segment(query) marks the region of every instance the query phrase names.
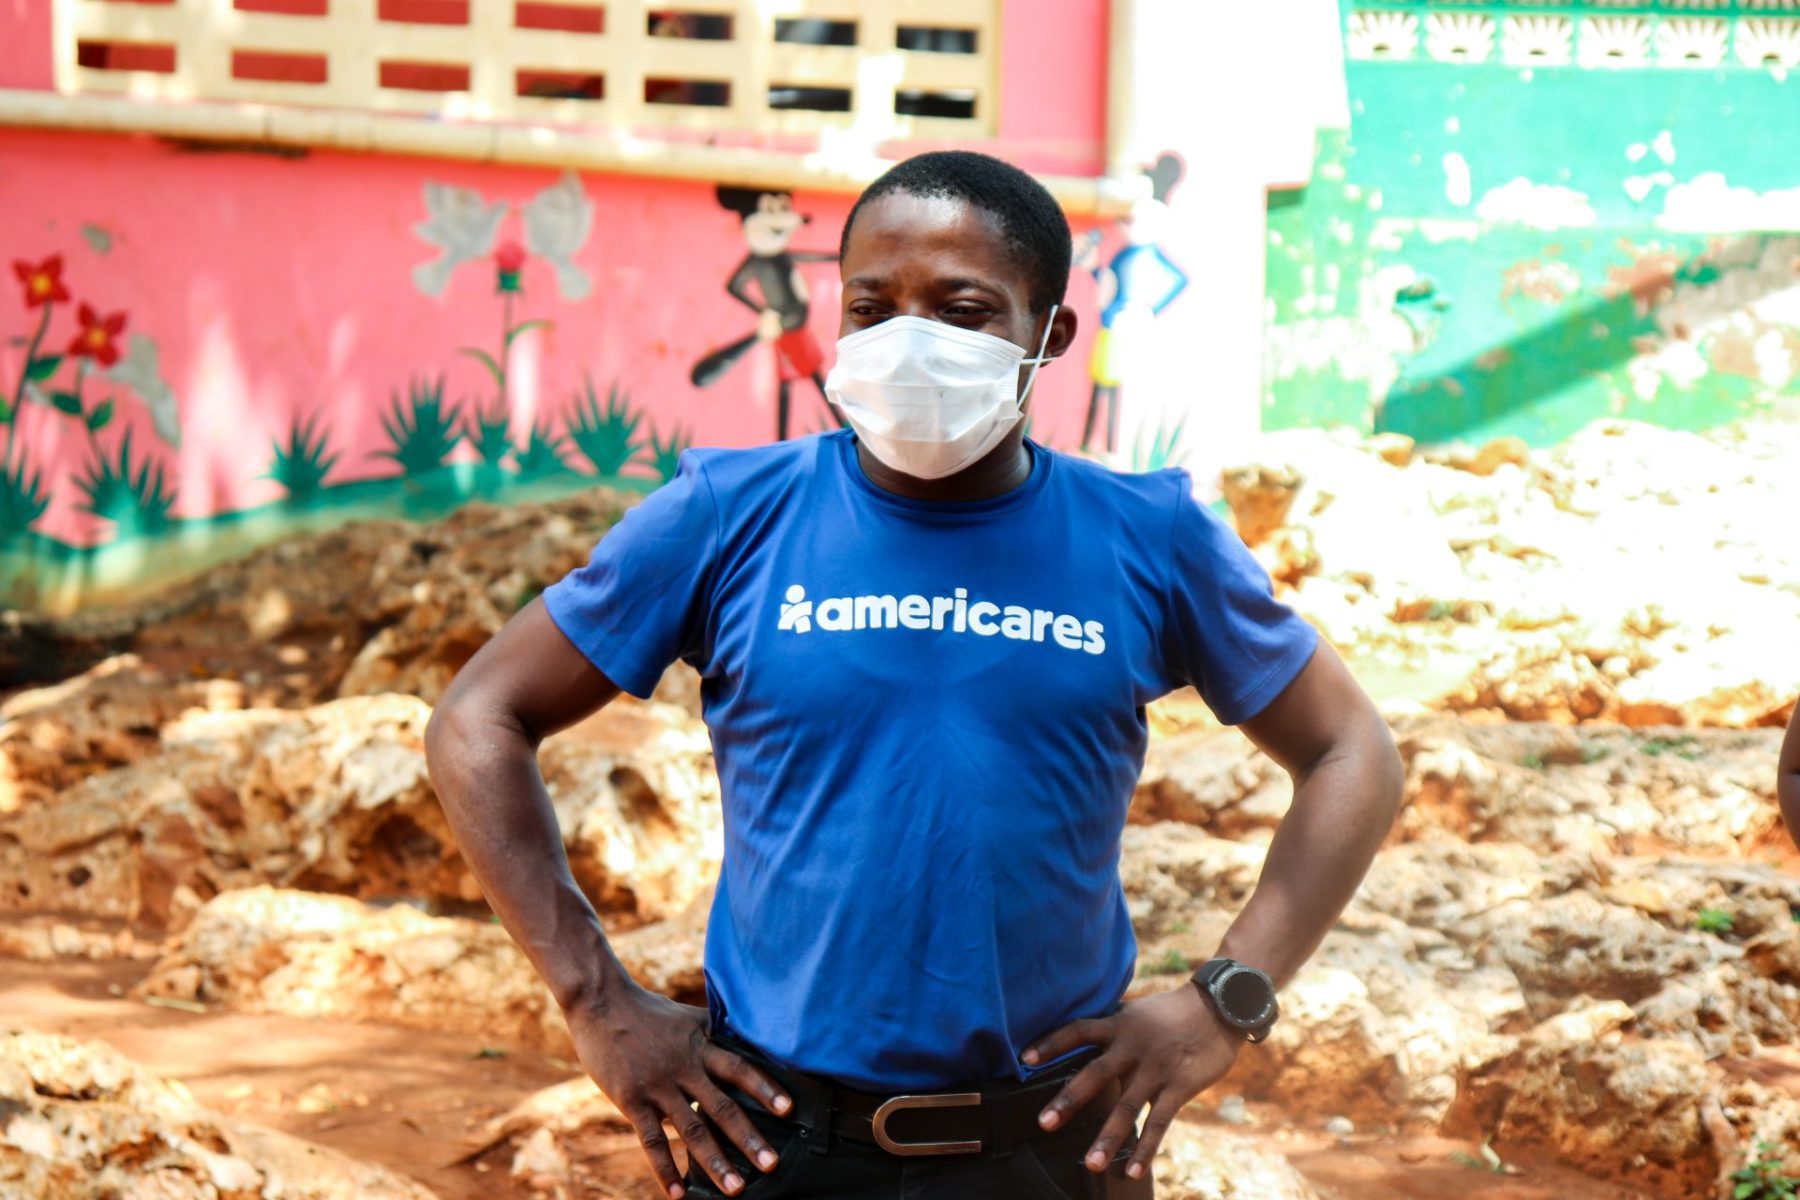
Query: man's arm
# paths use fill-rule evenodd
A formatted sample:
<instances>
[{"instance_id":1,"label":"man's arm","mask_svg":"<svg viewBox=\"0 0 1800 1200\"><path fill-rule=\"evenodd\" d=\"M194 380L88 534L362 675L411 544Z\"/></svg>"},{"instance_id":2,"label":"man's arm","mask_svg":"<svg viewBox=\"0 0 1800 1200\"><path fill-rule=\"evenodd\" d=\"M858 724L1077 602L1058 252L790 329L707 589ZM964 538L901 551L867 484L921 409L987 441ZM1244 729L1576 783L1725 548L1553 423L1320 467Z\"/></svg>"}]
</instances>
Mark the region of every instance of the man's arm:
<instances>
[{"instance_id":1,"label":"man's arm","mask_svg":"<svg viewBox=\"0 0 1800 1200\"><path fill-rule=\"evenodd\" d=\"M1390 732L1337 654L1322 642L1306 668L1267 708L1240 728L1295 780L1294 802L1272 841L1255 893L1229 929L1218 952L1266 971L1278 986L1286 982L1316 949L1358 887L1398 811L1404 773ZM1130 1137L1146 1104L1152 1109L1126 1169L1133 1178L1144 1177L1166 1131L1182 1106L1229 1071L1243 1042L1225 1027L1194 986L1127 1003L1116 1016L1074 1022L1034 1044L1023 1055L1027 1064L1048 1061L1080 1046L1101 1046L1102 1054L1080 1071L1048 1105L1039 1119L1048 1128L1056 1128L1116 1078L1122 1085L1121 1098L1086 1157L1090 1170L1103 1171Z\"/></svg>"},{"instance_id":2,"label":"man's arm","mask_svg":"<svg viewBox=\"0 0 1800 1200\"><path fill-rule=\"evenodd\" d=\"M537 748L544 738L590 715L617 696L620 690L569 641L551 619L540 597L518 613L462 668L436 707L424 737L431 778L461 852L496 914L542 975L565 1014L583 1066L634 1125L661 1185L675 1199L684 1193L662 1124L669 1121L721 1188L734 1195L745 1185L691 1100L765 1171L774 1166L774 1151L713 1080L729 1080L779 1113L792 1106L773 1083L742 1060L708 1041L704 1010L684 1006L637 986L613 954L595 912L571 875L553 808L537 763Z\"/></svg>"},{"instance_id":3,"label":"man's arm","mask_svg":"<svg viewBox=\"0 0 1800 1200\"><path fill-rule=\"evenodd\" d=\"M1777 793L1780 809L1790 838L1800 847L1800 705L1797 705L1789 725L1779 759Z\"/></svg>"}]
</instances>

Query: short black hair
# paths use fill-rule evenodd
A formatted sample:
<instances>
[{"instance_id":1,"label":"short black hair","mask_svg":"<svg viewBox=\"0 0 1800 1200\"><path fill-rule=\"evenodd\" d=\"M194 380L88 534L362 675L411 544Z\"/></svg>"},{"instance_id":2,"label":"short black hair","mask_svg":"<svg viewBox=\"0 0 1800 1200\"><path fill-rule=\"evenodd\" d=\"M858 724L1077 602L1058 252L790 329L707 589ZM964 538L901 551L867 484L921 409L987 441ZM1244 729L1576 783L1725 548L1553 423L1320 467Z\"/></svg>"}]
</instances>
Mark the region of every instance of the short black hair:
<instances>
[{"instance_id":1,"label":"short black hair","mask_svg":"<svg viewBox=\"0 0 1800 1200\"><path fill-rule=\"evenodd\" d=\"M997 158L980 153L953 150L929 152L901 161L864 189L846 219L840 245L840 259L847 251L850 232L861 209L872 201L897 191L925 198L946 197L961 200L990 214L998 224L1010 255L1027 279L1031 311L1038 312L1064 300L1071 268L1072 240L1067 219L1052 195L1030 174Z\"/></svg>"}]
</instances>

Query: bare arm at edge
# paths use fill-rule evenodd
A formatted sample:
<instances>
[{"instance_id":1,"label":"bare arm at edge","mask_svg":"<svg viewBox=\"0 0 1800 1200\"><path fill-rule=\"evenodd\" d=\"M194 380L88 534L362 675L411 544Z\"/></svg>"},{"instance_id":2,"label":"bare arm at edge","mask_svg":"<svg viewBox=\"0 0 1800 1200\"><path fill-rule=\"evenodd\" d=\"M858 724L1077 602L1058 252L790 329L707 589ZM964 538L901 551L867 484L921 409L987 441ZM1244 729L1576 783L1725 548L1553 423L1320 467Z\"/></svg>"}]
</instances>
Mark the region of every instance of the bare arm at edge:
<instances>
[{"instance_id":1,"label":"bare arm at edge","mask_svg":"<svg viewBox=\"0 0 1800 1200\"><path fill-rule=\"evenodd\" d=\"M1800 848L1800 705L1797 705L1789 725L1779 759L1777 786L1777 796L1783 820L1790 838Z\"/></svg>"},{"instance_id":2,"label":"bare arm at edge","mask_svg":"<svg viewBox=\"0 0 1800 1200\"><path fill-rule=\"evenodd\" d=\"M424 737L431 779L465 860L502 923L542 975L565 1016L583 1067L633 1124L657 1181L673 1200L686 1194L663 1126L670 1123L719 1188L734 1196L747 1185L713 1131L720 1130L764 1172L774 1167L777 1156L739 1106L719 1089L718 1080L734 1084L779 1113L792 1107L773 1082L740 1057L708 1041L706 1013L647 991L633 981L609 946L597 915L571 874L553 807L538 766L537 751L543 739L601 709L621 692L556 626L538 597L514 616L459 672L435 708Z\"/></svg>"}]
</instances>

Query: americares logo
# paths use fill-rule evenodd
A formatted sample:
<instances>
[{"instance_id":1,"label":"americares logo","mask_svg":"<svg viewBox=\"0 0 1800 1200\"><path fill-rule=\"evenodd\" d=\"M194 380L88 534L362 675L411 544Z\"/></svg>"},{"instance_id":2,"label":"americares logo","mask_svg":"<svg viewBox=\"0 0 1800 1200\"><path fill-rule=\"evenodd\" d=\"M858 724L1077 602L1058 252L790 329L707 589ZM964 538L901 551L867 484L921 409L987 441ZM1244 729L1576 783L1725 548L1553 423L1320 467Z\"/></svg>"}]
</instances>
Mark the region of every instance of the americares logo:
<instances>
[{"instance_id":1,"label":"americares logo","mask_svg":"<svg viewBox=\"0 0 1800 1200\"><path fill-rule=\"evenodd\" d=\"M969 602L967 588L955 588L953 596L873 595L833 597L816 601L808 598L805 587L796 583L787 588L778 616L778 630L804 635L817 630L836 633L875 629L901 629L943 632L1043 643L1049 641L1062 648L1100 655L1106 650L1103 623L1047 610L982 601Z\"/></svg>"}]
</instances>

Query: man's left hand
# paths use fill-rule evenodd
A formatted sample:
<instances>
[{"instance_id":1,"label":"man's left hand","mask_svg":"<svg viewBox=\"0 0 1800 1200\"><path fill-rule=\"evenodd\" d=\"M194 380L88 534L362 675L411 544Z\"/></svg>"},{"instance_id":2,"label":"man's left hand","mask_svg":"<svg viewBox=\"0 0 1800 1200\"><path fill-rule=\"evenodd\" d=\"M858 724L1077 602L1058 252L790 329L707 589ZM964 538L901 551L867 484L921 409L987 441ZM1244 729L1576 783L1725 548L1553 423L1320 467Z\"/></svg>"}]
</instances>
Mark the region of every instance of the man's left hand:
<instances>
[{"instance_id":1,"label":"man's left hand","mask_svg":"<svg viewBox=\"0 0 1800 1200\"><path fill-rule=\"evenodd\" d=\"M1085 1158L1090 1171L1105 1172L1119 1148L1133 1136L1139 1114L1147 1104L1151 1110L1125 1169L1130 1179L1144 1178L1170 1124L1184 1104L1228 1072L1243 1041L1225 1028L1214 1011L1192 984L1124 1005L1115 1016L1074 1021L1030 1045L1022 1056L1028 1067L1047 1062L1080 1047L1097 1046L1102 1053L1072 1077L1039 1116L1044 1129L1059 1129L1073 1114L1087 1105L1114 1079L1121 1085L1120 1097Z\"/></svg>"}]
</instances>

